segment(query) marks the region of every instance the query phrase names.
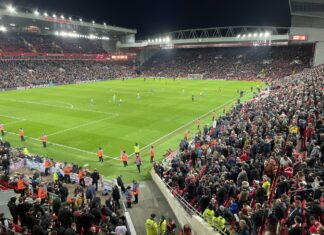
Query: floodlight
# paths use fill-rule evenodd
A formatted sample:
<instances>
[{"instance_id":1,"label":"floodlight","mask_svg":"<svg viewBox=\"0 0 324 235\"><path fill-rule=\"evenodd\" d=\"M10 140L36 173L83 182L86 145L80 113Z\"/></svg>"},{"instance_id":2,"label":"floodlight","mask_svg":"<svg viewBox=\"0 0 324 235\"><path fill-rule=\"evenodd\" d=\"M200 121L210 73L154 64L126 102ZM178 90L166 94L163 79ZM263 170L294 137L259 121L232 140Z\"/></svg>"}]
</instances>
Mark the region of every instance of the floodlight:
<instances>
[{"instance_id":1,"label":"floodlight","mask_svg":"<svg viewBox=\"0 0 324 235\"><path fill-rule=\"evenodd\" d=\"M158 42L162 42L162 39L161 38L157 39L160 41Z\"/></svg>"},{"instance_id":2,"label":"floodlight","mask_svg":"<svg viewBox=\"0 0 324 235\"><path fill-rule=\"evenodd\" d=\"M69 17L69 20L72 21L72 17Z\"/></svg>"},{"instance_id":3,"label":"floodlight","mask_svg":"<svg viewBox=\"0 0 324 235\"><path fill-rule=\"evenodd\" d=\"M250 33L249 32L248 37L251 37L253 35Z\"/></svg>"},{"instance_id":4,"label":"floodlight","mask_svg":"<svg viewBox=\"0 0 324 235\"><path fill-rule=\"evenodd\" d=\"M92 24L95 24L95 21L93 19Z\"/></svg>"},{"instance_id":5,"label":"floodlight","mask_svg":"<svg viewBox=\"0 0 324 235\"><path fill-rule=\"evenodd\" d=\"M7 30L8 29L4 26L0 26L0 32L6 32Z\"/></svg>"},{"instance_id":6,"label":"floodlight","mask_svg":"<svg viewBox=\"0 0 324 235\"><path fill-rule=\"evenodd\" d=\"M261 33L260 32L259 37L263 37L263 33Z\"/></svg>"},{"instance_id":7,"label":"floodlight","mask_svg":"<svg viewBox=\"0 0 324 235\"><path fill-rule=\"evenodd\" d=\"M9 5L8 7L7 5L7 10L11 13L13 13L17 10L11 5Z\"/></svg>"},{"instance_id":8,"label":"floodlight","mask_svg":"<svg viewBox=\"0 0 324 235\"><path fill-rule=\"evenodd\" d=\"M167 36L166 39L167 42L171 42L169 41L171 40L169 36Z\"/></svg>"},{"instance_id":9,"label":"floodlight","mask_svg":"<svg viewBox=\"0 0 324 235\"><path fill-rule=\"evenodd\" d=\"M238 33L237 38L240 38L242 36L239 34Z\"/></svg>"},{"instance_id":10,"label":"floodlight","mask_svg":"<svg viewBox=\"0 0 324 235\"><path fill-rule=\"evenodd\" d=\"M44 16L47 17L48 16L47 12L44 12Z\"/></svg>"},{"instance_id":11,"label":"floodlight","mask_svg":"<svg viewBox=\"0 0 324 235\"><path fill-rule=\"evenodd\" d=\"M255 33L254 32L253 37L257 37L258 35L259 34Z\"/></svg>"},{"instance_id":12,"label":"floodlight","mask_svg":"<svg viewBox=\"0 0 324 235\"><path fill-rule=\"evenodd\" d=\"M57 17L56 14L53 14L53 17L56 18Z\"/></svg>"},{"instance_id":13,"label":"floodlight","mask_svg":"<svg viewBox=\"0 0 324 235\"><path fill-rule=\"evenodd\" d=\"M64 15L59 16L62 18L60 19L64 19L65 18Z\"/></svg>"},{"instance_id":14,"label":"floodlight","mask_svg":"<svg viewBox=\"0 0 324 235\"><path fill-rule=\"evenodd\" d=\"M106 23L104 21L103 25L106 26Z\"/></svg>"},{"instance_id":15,"label":"floodlight","mask_svg":"<svg viewBox=\"0 0 324 235\"><path fill-rule=\"evenodd\" d=\"M267 37L269 37L270 36L270 32L265 32L264 36Z\"/></svg>"},{"instance_id":16,"label":"floodlight","mask_svg":"<svg viewBox=\"0 0 324 235\"><path fill-rule=\"evenodd\" d=\"M39 14L38 10L35 10L34 13L34 15L39 16Z\"/></svg>"},{"instance_id":17,"label":"floodlight","mask_svg":"<svg viewBox=\"0 0 324 235\"><path fill-rule=\"evenodd\" d=\"M57 35L58 37L59 33L58 30L57 32L56 30L55 35Z\"/></svg>"},{"instance_id":18,"label":"floodlight","mask_svg":"<svg viewBox=\"0 0 324 235\"><path fill-rule=\"evenodd\" d=\"M243 33L242 38L245 38L247 36L244 34Z\"/></svg>"},{"instance_id":19,"label":"floodlight","mask_svg":"<svg viewBox=\"0 0 324 235\"><path fill-rule=\"evenodd\" d=\"M82 18L80 18L79 21L82 22Z\"/></svg>"}]
</instances>

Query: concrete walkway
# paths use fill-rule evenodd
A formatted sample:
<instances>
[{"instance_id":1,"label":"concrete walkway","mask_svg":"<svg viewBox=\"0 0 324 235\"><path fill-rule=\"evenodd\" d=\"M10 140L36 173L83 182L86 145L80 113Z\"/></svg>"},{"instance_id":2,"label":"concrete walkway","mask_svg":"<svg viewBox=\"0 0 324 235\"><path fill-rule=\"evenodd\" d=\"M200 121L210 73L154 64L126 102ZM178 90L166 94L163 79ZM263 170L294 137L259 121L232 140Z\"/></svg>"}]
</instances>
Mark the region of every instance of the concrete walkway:
<instances>
[{"instance_id":1,"label":"concrete walkway","mask_svg":"<svg viewBox=\"0 0 324 235\"><path fill-rule=\"evenodd\" d=\"M157 215L156 222L159 223L162 215L168 220L169 217L175 220L177 225L177 235L180 230L179 224L168 203L163 196L153 181L144 181L140 183L139 204L133 204L131 209L127 209L130 214L133 224L134 224L137 235L146 235L145 226L145 221L149 218L151 213L155 213Z\"/></svg>"}]
</instances>

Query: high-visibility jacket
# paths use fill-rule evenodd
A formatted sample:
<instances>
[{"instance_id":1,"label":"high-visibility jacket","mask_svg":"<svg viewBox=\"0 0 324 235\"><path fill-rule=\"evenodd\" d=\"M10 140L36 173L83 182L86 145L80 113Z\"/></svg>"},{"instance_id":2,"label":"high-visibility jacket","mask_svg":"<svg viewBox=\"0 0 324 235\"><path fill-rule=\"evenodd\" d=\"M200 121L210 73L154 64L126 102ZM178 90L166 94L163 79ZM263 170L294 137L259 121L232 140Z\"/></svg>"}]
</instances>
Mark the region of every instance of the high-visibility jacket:
<instances>
[{"instance_id":1,"label":"high-visibility jacket","mask_svg":"<svg viewBox=\"0 0 324 235\"><path fill-rule=\"evenodd\" d=\"M56 172L54 172L53 175L53 180L56 181L59 179L58 173Z\"/></svg>"},{"instance_id":2,"label":"high-visibility jacket","mask_svg":"<svg viewBox=\"0 0 324 235\"><path fill-rule=\"evenodd\" d=\"M50 167L51 165L51 164L47 159L45 162L45 167L46 169Z\"/></svg>"},{"instance_id":3,"label":"high-visibility jacket","mask_svg":"<svg viewBox=\"0 0 324 235\"><path fill-rule=\"evenodd\" d=\"M135 145L134 147L134 151L135 153L139 153L140 152L140 148L139 145Z\"/></svg>"},{"instance_id":4,"label":"high-visibility jacket","mask_svg":"<svg viewBox=\"0 0 324 235\"><path fill-rule=\"evenodd\" d=\"M29 153L28 149L25 147L23 150L23 154L26 155L30 154Z\"/></svg>"},{"instance_id":5,"label":"high-visibility jacket","mask_svg":"<svg viewBox=\"0 0 324 235\"><path fill-rule=\"evenodd\" d=\"M150 149L150 157L154 157L155 155L155 153L154 149Z\"/></svg>"},{"instance_id":6,"label":"high-visibility jacket","mask_svg":"<svg viewBox=\"0 0 324 235\"><path fill-rule=\"evenodd\" d=\"M203 216L206 221L209 225L212 225L213 218L215 214L214 210L212 210L208 208L207 207L203 213Z\"/></svg>"},{"instance_id":7,"label":"high-visibility jacket","mask_svg":"<svg viewBox=\"0 0 324 235\"><path fill-rule=\"evenodd\" d=\"M2 124L0 124L0 131L3 131L4 129L4 125Z\"/></svg>"},{"instance_id":8,"label":"high-visibility jacket","mask_svg":"<svg viewBox=\"0 0 324 235\"><path fill-rule=\"evenodd\" d=\"M128 161L128 157L127 154L123 153L122 155L122 159L123 163L125 160L127 162Z\"/></svg>"},{"instance_id":9,"label":"high-visibility jacket","mask_svg":"<svg viewBox=\"0 0 324 235\"><path fill-rule=\"evenodd\" d=\"M45 135L43 135L41 139L42 143L48 142L47 141L47 136Z\"/></svg>"},{"instance_id":10,"label":"high-visibility jacket","mask_svg":"<svg viewBox=\"0 0 324 235\"><path fill-rule=\"evenodd\" d=\"M37 194L38 198L41 198L42 199L47 197L47 193L46 189L45 191L43 187L39 187L38 189L38 193Z\"/></svg>"},{"instance_id":11,"label":"high-visibility jacket","mask_svg":"<svg viewBox=\"0 0 324 235\"><path fill-rule=\"evenodd\" d=\"M136 183L134 184L133 185L133 195L138 195L139 193L139 185L140 184Z\"/></svg>"},{"instance_id":12,"label":"high-visibility jacket","mask_svg":"<svg viewBox=\"0 0 324 235\"><path fill-rule=\"evenodd\" d=\"M19 130L19 136L22 137L24 136L24 130Z\"/></svg>"},{"instance_id":13,"label":"high-visibility jacket","mask_svg":"<svg viewBox=\"0 0 324 235\"><path fill-rule=\"evenodd\" d=\"M161 235L165 235L167 228L167 224L166 220L163 220L163 222L159 224L159 234Z\"/></svg>"},{"instance_id":14,"label":"high-visibility jacket","mask_svg":"<svg viewBox=\"0 0 324 235\"><path fill-rule=\"evenodd\" d=\"M65 167L64 170L64 174L66 175L70 175L70 174L72 170L72 168L70 167Z\"/></svg>"},{"instance_id":15,"label":"high-visibility jacket","mask_svg":"<svg viewBox=\"0 0 324 235\"><path fill-rule=\"evenodd\" d=\"M81 170L79 170L78 175L79 179L83 179L85 177L85 173Z\"/></svg>"},{"instance_id":16,"label":"high-visibility jacket","mask_svg":"<svg viewBox=\"0 0 324 235\"><path fill-rule=\"evenodd\" d=\"M212 222L212 227L219 231L220 231L224 232L226 229L226 225L225 227L226 222L224 218L221 216L215 217L214 215Z\"/></svg>"},{"instance_id":17,"label":"high-visibility jacket","mask_svg":"<svg viewBox=\"0 0 324 235\"><path fill-rule=\"evenodd\" d=\"M23 179L19 179L17 183L17 189L20 190L27 188L26 187Z\"/></svg>"},{"instance_id":18,"label":"high-visibility jacket","mask_svg":"<svg viewBox=\"0 0 324 235\"><path fill-rule=\"evenodd\" d=\"M103 157L103 150L98 150L98 157L101 158Z\"/></svg>"},{"instance_id":19,"label":"high-visibility jacket","mask_svg":"<svg viewBox=\"0 0 324 235\"><path fill-rule=\"evenodd\" d=\"M145 227L146 231L146 235L158 235L158 226L156 222L150 218L146 220Z\"/></svg>"}]
</instances>

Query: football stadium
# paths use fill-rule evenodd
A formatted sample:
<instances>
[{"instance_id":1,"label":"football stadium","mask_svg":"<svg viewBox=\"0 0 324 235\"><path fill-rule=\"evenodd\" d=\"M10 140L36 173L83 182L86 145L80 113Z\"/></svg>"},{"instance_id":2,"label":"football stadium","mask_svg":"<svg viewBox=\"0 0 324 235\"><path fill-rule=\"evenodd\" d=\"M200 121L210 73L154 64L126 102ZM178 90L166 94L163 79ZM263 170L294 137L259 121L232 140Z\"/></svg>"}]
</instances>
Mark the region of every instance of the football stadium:
<instances>
[{"instance_id":1,"label":"football stadium","mask_svg":"<svg viewBox=\"0 0 324 235\"><path fill-rule=\"evenodd\" d=\"M268 2L205 3L200 6L167 1L156 5L137 3L108 3L100 0L91 8L86 1L72 2L31 0L29 4L11 0L0 4L0 234L61 235L227 235L295 235L324 234L324 0L287 0Z\"/></svg>"}]
</instances>

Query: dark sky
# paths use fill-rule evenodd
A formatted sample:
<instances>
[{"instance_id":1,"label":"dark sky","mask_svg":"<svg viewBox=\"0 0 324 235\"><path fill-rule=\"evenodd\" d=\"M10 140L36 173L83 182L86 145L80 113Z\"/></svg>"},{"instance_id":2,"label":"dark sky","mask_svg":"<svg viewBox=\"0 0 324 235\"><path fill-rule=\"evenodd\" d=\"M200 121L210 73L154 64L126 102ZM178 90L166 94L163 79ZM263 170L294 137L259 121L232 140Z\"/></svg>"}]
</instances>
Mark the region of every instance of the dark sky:
<instances>
[{"instance_id":1,"label":"dark sky","mask_svg":"<svg viewBox=\"0 0 324 235\"><path fill-rule=\"evenodd\" d=\"M16 5L18 5L47 10L49 12L63 13L81 16L85 18L97 20L95 22L106 22L109 24L138 29L138 37L182 29L219 26L252 25L257 25L290 26L290 18L288 0L186 0L87 0L6 0Z\"/></svg>"}]
</instances>

